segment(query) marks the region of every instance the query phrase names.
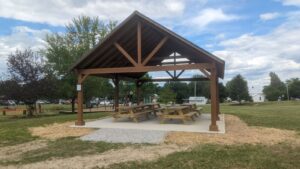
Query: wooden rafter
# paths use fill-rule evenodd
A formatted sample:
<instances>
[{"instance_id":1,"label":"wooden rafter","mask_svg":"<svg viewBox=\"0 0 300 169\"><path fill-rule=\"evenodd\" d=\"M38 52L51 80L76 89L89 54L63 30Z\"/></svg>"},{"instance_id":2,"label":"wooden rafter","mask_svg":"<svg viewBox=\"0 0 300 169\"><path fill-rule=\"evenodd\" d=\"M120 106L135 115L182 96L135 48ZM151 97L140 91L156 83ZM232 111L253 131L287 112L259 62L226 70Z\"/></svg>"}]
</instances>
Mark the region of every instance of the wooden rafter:
<instances>
[{"instance_id":1,"label":"wooden rafter","mask_svg":"<svg viewBox=\"0 0 300 169\"><path fill-rule=\"evenodd\" d=\"M139 22L137 26L137 48L138 62L139 66L141 63L142 54L142 50L141 43L142 43L141 40L142 42L141 37L141 23Z\"/></svg>"},{"instance_id":2,"label":"wooden rafter","mask_svg":"<svg viewBox=\"0 0 300 169\"><path fill-rule=\"evenodd\" d=\"M135 60L124 50L126 49L124 49L117 43L114 44L115 46L123 55L124 56L135 66L139 65L135 62Z\"/></svg>"},{"instance_id":3,"label":"wooden rafter","mask_svg":"<svg viewBox=\"0 0 300 169\"><path fill-rule=\"evenodd\" d=\"M168 38L166 37L164 37L157 45L150 53L143 62L143 63L141 64L146 65L153 56L157 53L160 48L164 45Z\"/></svg>"},{"instance_id":4,"label":"wooden rafter","mask_svg":"<svg viewBox=\"0 0 300 169\"><path fill-rule=\"evenodd\" d=\"M149 66L131 67L127 67L109 68L98 68L84 69L80 69L79 72L83 74L101 74L120 73L135 73L142 72L157 71L161 71L180 70L184 70L199 69L203 69L210 68L211 64L209 63L200 63L196 64L190 64L182 65L164 66Z\"/></svg>"}]
</instances>

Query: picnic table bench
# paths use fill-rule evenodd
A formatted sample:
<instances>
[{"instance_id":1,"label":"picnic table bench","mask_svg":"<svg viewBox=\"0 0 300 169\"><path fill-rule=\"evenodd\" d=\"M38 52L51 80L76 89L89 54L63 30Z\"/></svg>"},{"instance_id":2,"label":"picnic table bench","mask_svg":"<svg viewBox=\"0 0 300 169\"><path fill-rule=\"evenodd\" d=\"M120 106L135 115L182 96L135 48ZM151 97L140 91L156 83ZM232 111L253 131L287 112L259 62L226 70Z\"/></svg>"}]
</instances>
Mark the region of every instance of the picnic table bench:
<instances>
[{"instance_id":1,"label":"picnic table bench","mask_svg":"<svg viewBox=\"0 0 300 169\"><path fill-rule=\"evenodd\" d=\"M147 104L143 105L140 105L127 107L123 107L119 108L119 111L114 113L113 116L113 117L115 121L121 118L128 118L134 121L135 122L139 122L139 119L142 117L146 117L146 119L150 119L149 115L153 113L155 116L156 114L160 109L160 105L158 104Z\"/></svg>"},{"instance_id":2,"label":"picnic table bench","mask_svg":"<svg viewBox=\"0 0 300 169\"><path fill-rule=\"evenodd\" d=\"M28 110L24 109L9 109L5 108L3 109L2 110L2 115L4 116L8 114L6 113L23 113L21 114L26 115L26 111Z\"/></svg>"},{"instance_id":3,"label":"picnic table bench","mask_svg":"<svg viewBox=\"0 0 300 169\"><path fill-rule=\"evenodd\" d=\"M191 110L189 106L171 106L164 108L160 114L159 113L159 118L162 124L163 123L168 119L171 120L175 119L182 120L183 123L186 123L187 120L192 120L192 121L196 120L193 118L197 117L197 112L195 111L189 111Z\"/></svg>"},{"instance_id":4,"label":"picnic table bench","mask_svg":"<svg viewBox=\"0 0 300 169\"><path fill-rule=\"evenodd\" d=\"M190 109L190 111L194 111L198 113L196 114L200 116L202 112L203 107L202 109L202 107L198 107L196 106L198 105L189 103L180 104L183 106L188 106Z\"/></svg>"}]
</instances>

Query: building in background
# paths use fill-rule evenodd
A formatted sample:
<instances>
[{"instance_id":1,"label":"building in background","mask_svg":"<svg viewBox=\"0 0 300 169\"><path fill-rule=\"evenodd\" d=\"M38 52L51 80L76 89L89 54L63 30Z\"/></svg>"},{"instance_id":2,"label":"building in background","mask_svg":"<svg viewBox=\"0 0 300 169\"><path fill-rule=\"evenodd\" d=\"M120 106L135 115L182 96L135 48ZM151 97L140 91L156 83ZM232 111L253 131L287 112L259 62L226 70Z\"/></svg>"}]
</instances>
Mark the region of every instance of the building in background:
<instances>
[{"instance_id":1,"label":"building in background","mask_svg":"<svg viewBox=\"0 0 300 169\"><path fill-rule=\"evenodd\" d=\"M201 97L189 97L189 103L199 105L203 105L207 103L208 99L204 97L200 96Z\"/></svg>"},{"instance_id":2,"label":"building in background","mask_svg":"<svg viewBox=\"0 0 300 169\"><path fill-rule=\"evenodd\" d=\"M251 96L253 100L253 102L265 102L266 101L265 96L263 93L250 93Z\"/></svg>"}]
</instances>

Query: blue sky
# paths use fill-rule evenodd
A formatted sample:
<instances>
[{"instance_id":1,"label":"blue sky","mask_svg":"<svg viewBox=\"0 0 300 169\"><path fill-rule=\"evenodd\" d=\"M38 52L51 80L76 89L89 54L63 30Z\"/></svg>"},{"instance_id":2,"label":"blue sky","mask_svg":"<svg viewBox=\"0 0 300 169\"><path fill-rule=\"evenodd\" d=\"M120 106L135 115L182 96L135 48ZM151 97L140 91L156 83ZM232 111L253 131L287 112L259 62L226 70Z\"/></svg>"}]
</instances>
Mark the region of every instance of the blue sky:
<instances>
[{"instance_id":1,"label":"blue sky","mask_svg":"<svg viewBox=\"0 0 300 169\"><path fill-rule=\"evenodd\" d=\"M132 0L124 1L92 0L88 1L80 0L51 0L47 1L33 0L24 1L18 0L0 0L0 74L7 72L6 61L8 55L18 49L22 49L30 47L34 50L39 50L45 47L44 39L46 35L55 32L64 32L64 25L71 21L71 19L79 15L97 16L103 20L116 20L120 22L135 10L137 10L160 23L203 48L222 58L226 61L225 77L224 82L228 81L237 74L241 74L248 80L249 88L257 92L261 91L262 87L269 83L268 73L273 70L284 80L295 77L300 77L300 0L192 0Z\"/></svg>"}]
</instances>

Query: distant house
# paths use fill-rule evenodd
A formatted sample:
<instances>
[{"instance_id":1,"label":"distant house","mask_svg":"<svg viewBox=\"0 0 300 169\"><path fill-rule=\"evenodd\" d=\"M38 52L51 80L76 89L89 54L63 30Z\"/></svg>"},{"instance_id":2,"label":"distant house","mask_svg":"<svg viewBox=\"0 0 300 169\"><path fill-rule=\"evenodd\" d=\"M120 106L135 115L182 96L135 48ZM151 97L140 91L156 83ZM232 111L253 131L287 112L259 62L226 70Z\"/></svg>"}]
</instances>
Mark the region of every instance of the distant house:
<instances>
[{"instance_id":1,"label":"distant house","mask_svg":"<svg viewBox=\"0 0 300 169\"><path fill-rule=\"evenodd\" d=\"M189 103L199 105L203 105L207 103L208 99L204 97L189 97Z\"/></svg>"},{"instance_id":2,"label":"distant house","mask_svg":"<svg viewBox=\"0 0 300 169\"><path fill-rule=\"evenodd\" d=\"M254 103L255 102L265 102L266 98L265 100L265 95L262 93L252 93L251 95Z\"/></svg>"}]
</instances>

